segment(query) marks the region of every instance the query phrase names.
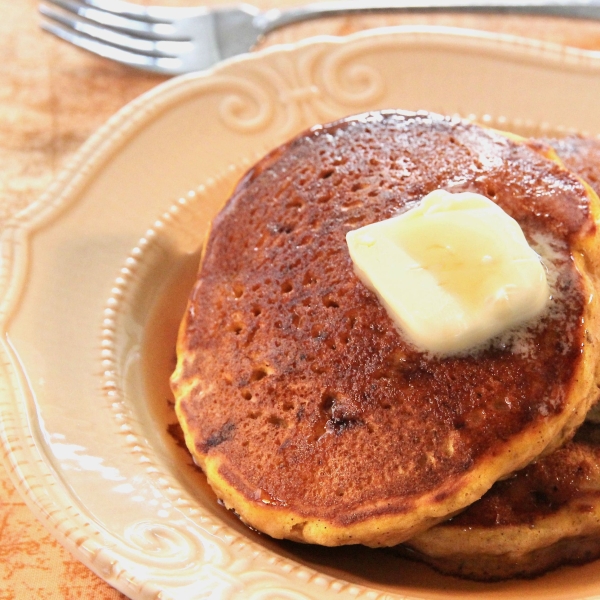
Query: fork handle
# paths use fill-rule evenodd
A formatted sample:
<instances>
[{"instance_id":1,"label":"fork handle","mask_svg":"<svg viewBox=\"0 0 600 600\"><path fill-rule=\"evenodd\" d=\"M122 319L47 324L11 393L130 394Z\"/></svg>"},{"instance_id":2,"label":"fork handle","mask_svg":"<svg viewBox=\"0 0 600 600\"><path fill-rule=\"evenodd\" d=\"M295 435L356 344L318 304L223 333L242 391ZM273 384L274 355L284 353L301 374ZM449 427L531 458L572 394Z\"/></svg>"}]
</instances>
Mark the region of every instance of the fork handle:
<instances>
[{"instance_id":1,"label":"fork handle","mask_svg":"<svg viewBox=\"0 0 600 600\"><path fill-rule=\"evenodd\" d=\"M377 0L372 2L367 0L339 0L341 1L320 2L283 10L273 9L261 13L255 17L255 21L265 33L297 22L331 16L345 15L355 13L396 12L457 12L502 13L562 16L589 19L600 19L600 0L511 0L487 2L483 0Z\"/></svg>"}]
</instances>

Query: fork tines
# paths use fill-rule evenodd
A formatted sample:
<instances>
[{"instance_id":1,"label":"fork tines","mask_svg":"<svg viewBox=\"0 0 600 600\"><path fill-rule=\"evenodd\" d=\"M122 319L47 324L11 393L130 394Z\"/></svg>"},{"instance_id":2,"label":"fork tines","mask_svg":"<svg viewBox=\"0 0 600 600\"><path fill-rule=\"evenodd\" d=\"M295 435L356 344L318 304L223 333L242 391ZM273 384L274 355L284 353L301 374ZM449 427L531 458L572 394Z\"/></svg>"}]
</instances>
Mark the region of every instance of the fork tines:
<instances>
[{"instance_id":1,"label":"fork tines","mask_svg":"<svg viewBox=\"0 0 600 600\"><path fill-rule=\"evenodd\" d=\"M39 8L40 12L45 18L41 25L43 29L66 41L91 52L132 66L151 68L158 71L171 72L179 61L178 56L189 50L190 40L176 33L168 19L160 19L160 15L150 13L148 9L116 0L46 0Z\"/></svg>"}]
</instances>

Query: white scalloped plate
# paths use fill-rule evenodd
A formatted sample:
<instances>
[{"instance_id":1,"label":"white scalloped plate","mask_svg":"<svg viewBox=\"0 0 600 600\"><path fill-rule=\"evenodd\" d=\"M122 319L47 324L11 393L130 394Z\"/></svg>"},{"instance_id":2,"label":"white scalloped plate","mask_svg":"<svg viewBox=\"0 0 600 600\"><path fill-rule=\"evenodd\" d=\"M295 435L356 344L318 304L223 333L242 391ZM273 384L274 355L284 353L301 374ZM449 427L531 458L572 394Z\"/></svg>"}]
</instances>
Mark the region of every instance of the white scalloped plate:
<instances>
[{"instance_id":1,"label":"white scalloped plate","mask_svg":"<svg viewBox=\"0 0 600 600\"><path fill-rule=\"evenodd\" d=\"M0 367L0 428L5 459L13 481L37 516L72 553L112 585L134 599L186 599L463 598L580 598L600 596L600 563L560 570L536 580L483 585L438 576L425 567L403 562L384 552L358 548L327 549L277 542L251 532L219 505L184 450L178 446L167 380L173 361L174 334L196 266L197 250L208 223L241 172L265 152L308 126L365 110L381 108L424 109L476 117L500 127L536 134L572 130L600 133L600 55L511 38L449 29L412 27L360 34L346 39L322 39L276 48L224 63L212 71L171 80L125 107L90 139L66 171L36 205L13 220L1 235L0 318L2 363Z\"/></svg>"}]
</instances>

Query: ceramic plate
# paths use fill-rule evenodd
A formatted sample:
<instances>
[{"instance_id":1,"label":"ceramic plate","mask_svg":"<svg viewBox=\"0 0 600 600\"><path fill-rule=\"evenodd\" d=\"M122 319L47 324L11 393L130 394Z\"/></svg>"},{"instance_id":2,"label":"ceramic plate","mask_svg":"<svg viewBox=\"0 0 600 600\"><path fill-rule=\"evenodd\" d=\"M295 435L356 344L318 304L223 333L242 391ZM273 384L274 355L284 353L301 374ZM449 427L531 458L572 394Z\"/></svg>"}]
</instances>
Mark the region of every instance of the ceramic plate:
<instances>
[{"instance_id":1,"label":"ceramic plate","mask_svg":"<svg viewBox=\"0 0 600 600\"><path fill-rule=\"evenodd\" d=\"M265 152L309 126L366 110L384 108L421 109L473 117L493 125L527 134L550 134L572 130L600 134L600 57L595 54L506 37L436 28L398 28L338 39L322 39L271 49L222 64L212 71L171 80L133 102L111 119L81 150L71 165L39 202L11 222L1 235L1 306L0 425L5 458L14 482L37 516L73 554L113 586L134 599L188 599L463 598L600 598L600 563L564 569L535 580L482 585L437 575L425 567L404 562L383 551L354 548L327 549L274 541L248 530L220 506L181 445L167 379L173 366L175 333L197 265L198 251L209 222L242 172Z\"/></svg>"}]
</instances>

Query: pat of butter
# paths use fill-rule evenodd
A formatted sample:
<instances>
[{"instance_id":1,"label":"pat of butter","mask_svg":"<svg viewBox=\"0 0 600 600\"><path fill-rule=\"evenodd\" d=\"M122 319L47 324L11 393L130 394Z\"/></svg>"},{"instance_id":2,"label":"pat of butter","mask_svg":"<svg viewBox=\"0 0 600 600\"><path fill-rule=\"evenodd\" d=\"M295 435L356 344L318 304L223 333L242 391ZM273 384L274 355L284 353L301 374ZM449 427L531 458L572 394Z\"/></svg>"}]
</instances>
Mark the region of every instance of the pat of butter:
<instances>
[{"instance_id":1,"label":"pat of butter","mask_svg":"<svg viewBox=\"0 0 600 600\"><path fill-rule=\"evenodd\" d=\"M418 206L398 216L347 233L346 239L357 276L375 293L394 321L411 341L420 349L442 354L458 353L478 345L508 329L536 316L544 309L550 296L545 270L539 257L529 245L518 223L488 198L471 192L453 194L443 190L437 190L424 197Z\"/></svg>"}]
</instances>

